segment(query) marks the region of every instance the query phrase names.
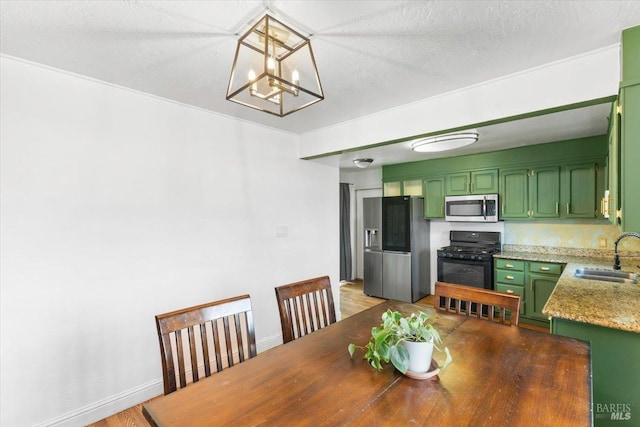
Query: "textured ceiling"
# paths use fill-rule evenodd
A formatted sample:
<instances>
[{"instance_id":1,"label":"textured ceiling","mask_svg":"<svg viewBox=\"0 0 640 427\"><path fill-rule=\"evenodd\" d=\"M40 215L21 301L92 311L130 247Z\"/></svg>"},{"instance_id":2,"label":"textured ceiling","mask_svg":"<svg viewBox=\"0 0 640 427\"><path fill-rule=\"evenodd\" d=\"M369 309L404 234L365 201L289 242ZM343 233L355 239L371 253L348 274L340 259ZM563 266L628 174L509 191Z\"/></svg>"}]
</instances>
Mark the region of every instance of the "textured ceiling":
<instances>
[{"instance_id":1,"label":"textured ceiling","mask_svg":"<svg viewBox=\"0 0 640 427\"><path fill-rule=\"evenodd\" d=\"M640 23L640 1L255 1L4 1L0 3L0 47L3 54L21 58L235 117L298 133L320 128L603 47L619 43L621 29ZM279 118L226 101L225 94L238 35L267 10L277 17L310 35L326 100L285 118Z\"/></svg>"}]
</instances>

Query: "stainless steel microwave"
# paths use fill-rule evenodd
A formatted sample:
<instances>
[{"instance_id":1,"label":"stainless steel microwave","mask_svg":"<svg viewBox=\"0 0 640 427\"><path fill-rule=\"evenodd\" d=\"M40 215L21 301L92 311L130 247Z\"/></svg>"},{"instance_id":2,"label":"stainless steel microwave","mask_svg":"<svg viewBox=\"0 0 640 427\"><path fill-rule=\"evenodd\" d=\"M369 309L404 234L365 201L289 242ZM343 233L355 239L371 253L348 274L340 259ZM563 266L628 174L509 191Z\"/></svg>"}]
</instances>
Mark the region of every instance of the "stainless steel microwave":
<instances>
[{"instance_id":1,"label":"stainless steel microwave","mask_svg":"<svg viewBox=\"0 0 640 427\"><path fill-rule=\"evenodd\" d=\"M451 221L482 222L498 222L498 194L484 194L482 195L446 196L445 199L445 221Z\"/></svg>"}]
</instances>

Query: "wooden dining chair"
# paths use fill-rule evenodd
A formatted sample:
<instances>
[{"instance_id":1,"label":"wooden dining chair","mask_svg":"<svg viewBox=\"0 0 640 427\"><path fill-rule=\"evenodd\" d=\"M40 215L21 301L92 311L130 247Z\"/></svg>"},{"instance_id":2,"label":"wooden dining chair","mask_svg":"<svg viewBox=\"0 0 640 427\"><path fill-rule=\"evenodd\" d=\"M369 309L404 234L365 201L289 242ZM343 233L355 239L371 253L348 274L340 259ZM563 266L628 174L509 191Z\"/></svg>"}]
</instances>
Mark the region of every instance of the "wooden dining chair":
<instances>
[{"instance_id":1,"label":"wooden dining chair","mask_svg":"<svg viewBox=\"0 0 640 427\"><path fill-rule=\"evenodd\" d=\"M219 372L225 368L233 366L257 355L255 339L254 324L249 294L174 311L155 316L161 353L165 395L198 381L200 377L208 377L214 372Z\"/></svg>"},{"instance_id":2,"label":"wooden dining chair","mask_svg":"<svg viewBox=\"0 0 640 427\"><path fill-rule=\"evenodd\" d=\"M503 293L490 290L466 286L443 282L435 282L435 292L434 305L437 310L461 314L468 316L474 316L478 318L516 326L519 324L520 304L521 299L519 295ZM510 318L508 321L506 315L507 309L510 313ZM496 311L500 312L496 318Z\"/></svg>"},{"instance_id":3,"label":"wooden dining chair","mask_svg":"<svg viewBox=\"0 0 640 427\"><path fill-rule=\"evenodd\" d=\"M280 315L283 342L287 343L336 322L336 317L330 280L328 276L324 276L276 287L275 291Z\"/></svg>"}]
</instances>

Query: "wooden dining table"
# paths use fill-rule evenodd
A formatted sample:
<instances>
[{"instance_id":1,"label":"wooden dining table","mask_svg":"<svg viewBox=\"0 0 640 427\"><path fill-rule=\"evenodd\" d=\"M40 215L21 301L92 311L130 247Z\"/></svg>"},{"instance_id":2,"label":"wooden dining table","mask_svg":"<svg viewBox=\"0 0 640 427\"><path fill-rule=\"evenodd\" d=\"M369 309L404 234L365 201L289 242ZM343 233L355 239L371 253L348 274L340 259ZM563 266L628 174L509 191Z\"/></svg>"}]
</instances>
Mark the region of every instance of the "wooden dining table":
<instances>
[{"instance_id":1,"label":"wooden dining table","mask_svg":"<svg viewBox=\"0 0 640 427\"><path fill-rule=\"evenodd\" d=\"M485 425L582 427L592 425L590 350L588 343L542 332L436 311L431 307L389 300L306 336L263 352L256 357L175 392L143 404L143 414L153 426L389 426L394 425L481 426ZM370 338L371 328L381 323L381 316L388 308L406 314L417 311L427 312L453 357L453 362L431 379L411 379L389 365L380 372L369 366L359 350L351 359L347 349L349 342L364 346ZM444 355L434 352L436 361L444 362Z\"/></svg>"}]
</instances>

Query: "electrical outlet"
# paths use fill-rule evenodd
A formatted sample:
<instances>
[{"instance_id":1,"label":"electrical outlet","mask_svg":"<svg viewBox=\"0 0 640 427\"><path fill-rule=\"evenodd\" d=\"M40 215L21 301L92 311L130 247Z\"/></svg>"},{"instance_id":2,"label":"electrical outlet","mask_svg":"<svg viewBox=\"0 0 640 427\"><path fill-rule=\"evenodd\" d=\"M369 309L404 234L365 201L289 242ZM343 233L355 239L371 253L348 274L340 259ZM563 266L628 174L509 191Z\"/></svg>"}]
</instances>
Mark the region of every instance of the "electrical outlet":
<instances>
[{"instance_id":1,"label":"electrical outlet","mask_svg":"<svg viewBox=\"0 0 640 427\"><path fill-rule=\"evenodd\" d=\"M288 227L285 225L280 225L275 227L275 236L278 237L287 237L288 235Z\"/></svg>"},{"instance_id":2,"label":"electrical outlet","mask_svg":"<svg viewBox=\"0 0 640 427\"><path fill-rule=\"evenodd\" d=\"M607 239L604 237L600 237L599 240L599 247L604 248L608 247L607 246Z\"/></svg>"}]
</instances>

